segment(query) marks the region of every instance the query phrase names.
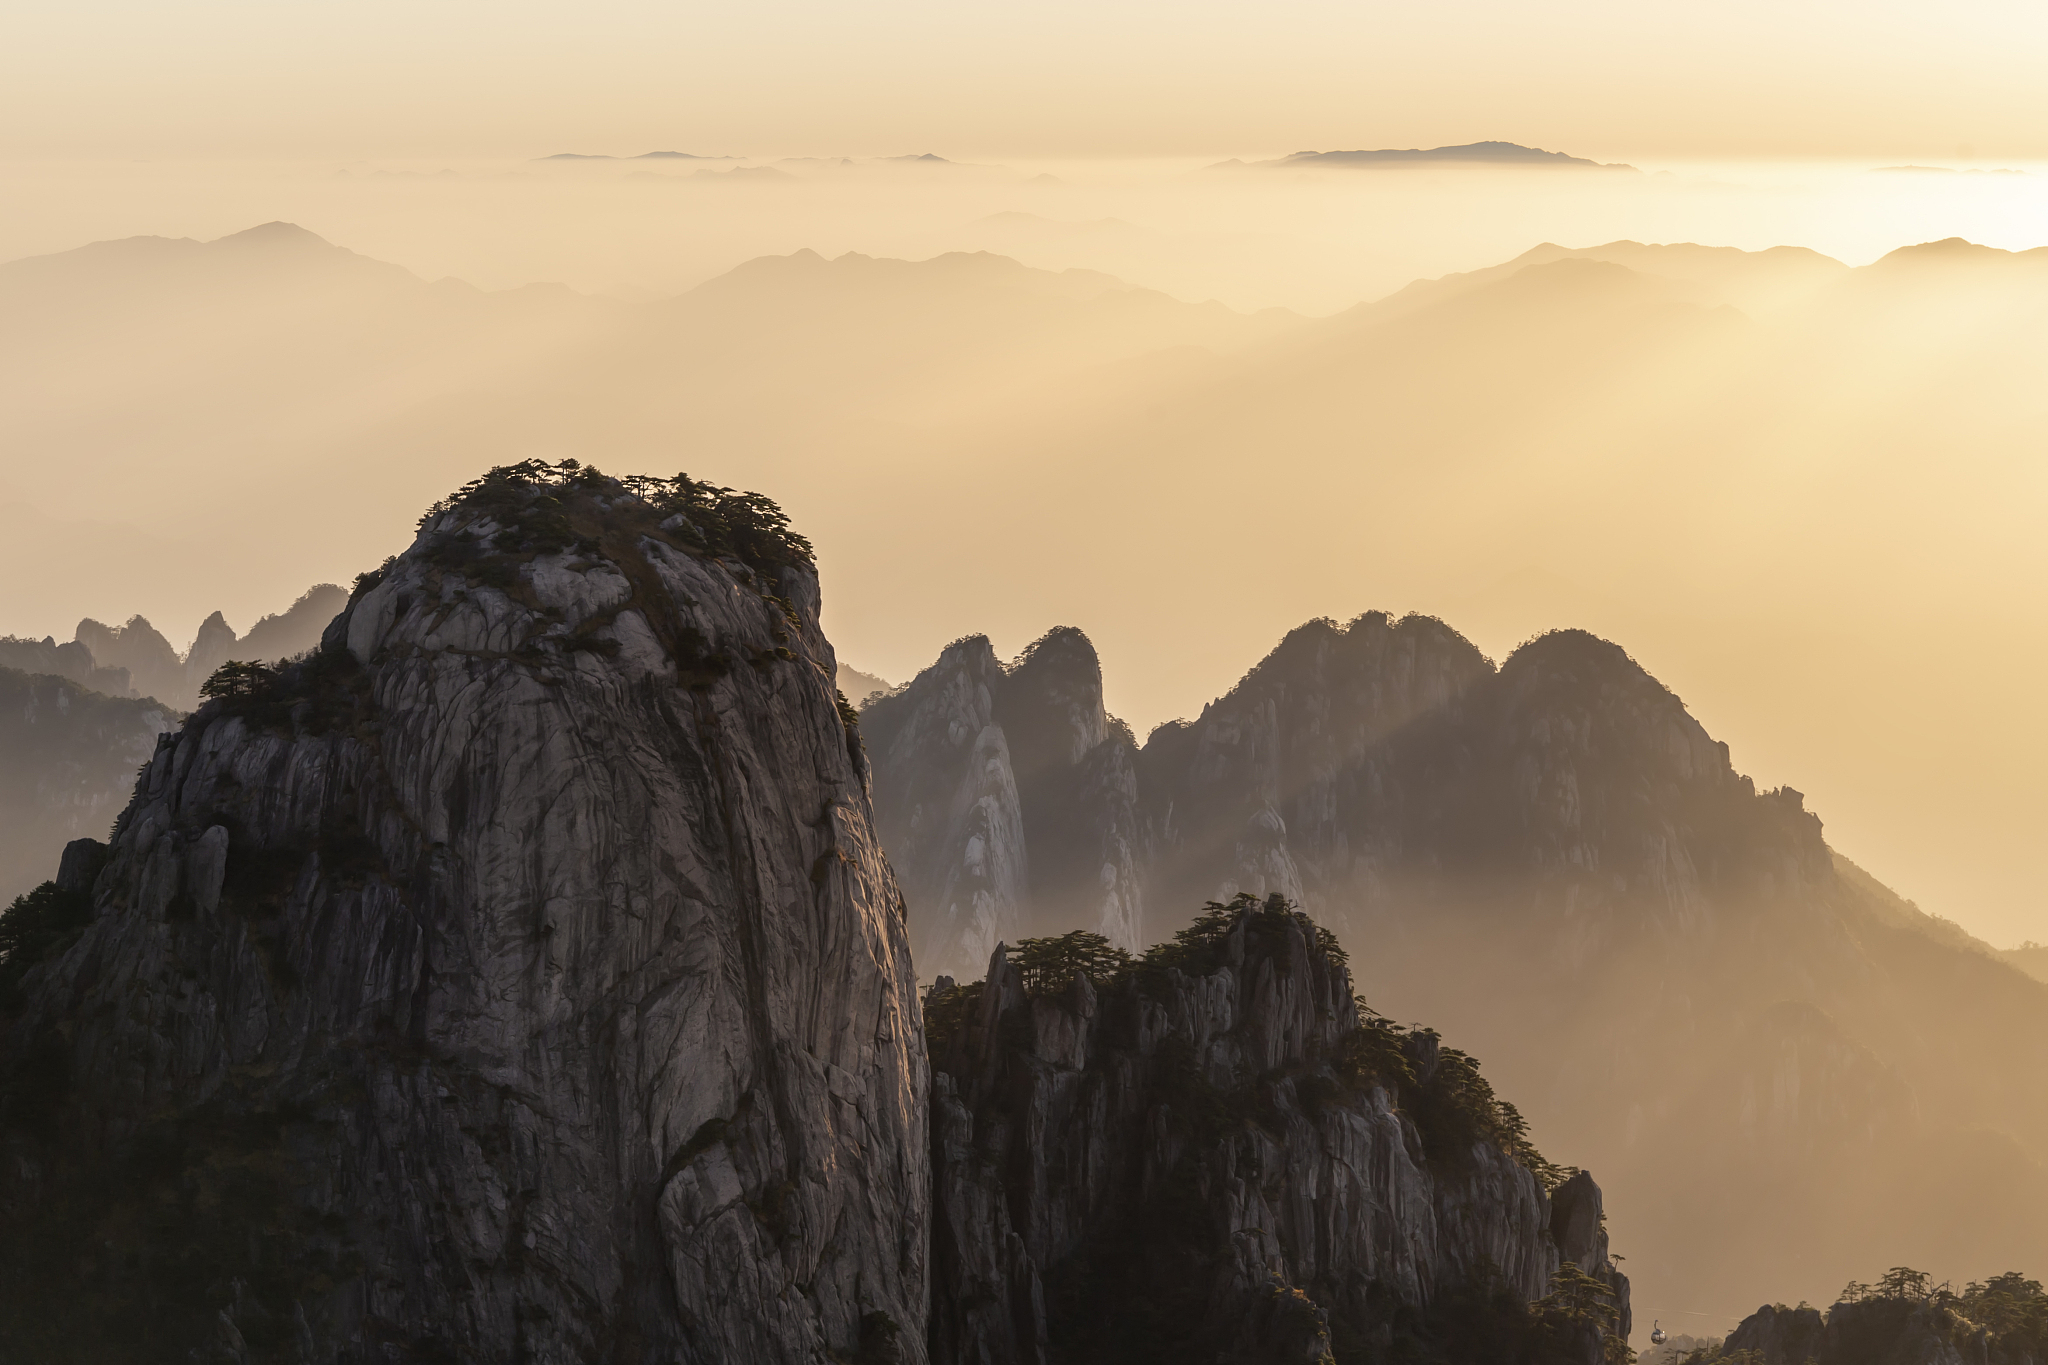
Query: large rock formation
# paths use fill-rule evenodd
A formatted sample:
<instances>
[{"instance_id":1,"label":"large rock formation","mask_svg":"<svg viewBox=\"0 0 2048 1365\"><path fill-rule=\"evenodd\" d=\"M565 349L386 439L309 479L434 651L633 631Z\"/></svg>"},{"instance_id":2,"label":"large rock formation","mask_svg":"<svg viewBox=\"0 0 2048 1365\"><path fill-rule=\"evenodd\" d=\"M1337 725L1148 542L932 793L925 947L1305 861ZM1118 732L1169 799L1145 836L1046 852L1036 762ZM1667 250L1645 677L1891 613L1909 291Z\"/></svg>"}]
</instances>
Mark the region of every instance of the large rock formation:
<instances>
[{"instance_id":1,"label":"large rock formation","mask_svg":"<svg viewBox=\"0 0 2048 1365\"><path fill-rule=\"evenodd\" d=\"M1497 1360L1509 1365L1596 1365L1628 1331L1628 1285L1610 1260L1599 1188L1543 1160L1467 1055L1363 1011L1337 941L1280 900L1237 899L1135 960L1144 841L1135 747L1102 709L1099 668L1078 632L1055 632L1006 669L977 638L869 711L879 761L915 779L879 806L909 850L913 893L953 906L941 948L988 947L988 981L916 999L904 902L875 835L864 746L822 634L808 547L764 500L695 484L532 464L494 472L428 512L413 548L362 580L312 656L222 669L210 701L158 742L107 845L76 839L50 882L0 919L0 1361L334 1362L1012 1362ZM1015 937L1064 915L1116 936ZM945 1047L927 1107L926 1017Z\"/></svg>"},{"instance_id":2,"label":"large rock formation","mask_svg":"<svg viewBox=\"0 0 2048 1365\"><path fill-rule=\"evenodd\" d=\"M1617 646L1573 630L1534 639L1497 667L1441 621L1370 614L1345 625L1305 624L1194 720L1159 727L1135 756L1136 806L1092 830L1135 849L1132 880L1144 905L1191 905L1244 892L1285 895L1354 947L1366 996L1398 1018L1426 1018L1482 1055L1505 1090L1525 1099L1535 1133L1597 1169L1625 1218L1639 1307L1700 1328L1699 1313L1785 1289L1818 1299L1868 1258L1937 1255L1976 1275L2022 1257L2048 1214L2047 989L1953 926L1926 916L1832 853L1797 790L1759 791L1684 704ZM916 767L878 763L875 799L886 810ZM1069 905L1030 922L1033 935L1100 924ZM1005 724L1007 763L1020 774L1047 758ZM1038 825L1006 856L1039 879ZM882 833L908 882L928 855ZM911 895L913 926L927 925L938 903ZM1055 730L1043 750L1062 762L1069 749ZM1978 1210L1967 1231L1939 1210Z\"/></svg>"},{"instance_id":3,"label":"large rock formation","mask_svg":"<svg viewBox=\"0 0 2048 1365\"><path fill-rule=\"evenodd\" d=\"M998 942L1082 926L1131 951L1143 946L1142 834L1137 817L1136 747L1128 729L1104 711L1099 661L1081 632L1064 628L1045 635L1012 666L1002 666L985 636L958 640L907 686L871 700L861 714L876 769L876 821L906 888L920 972L963 976L978 971Z\"/></svg>"},{"instance_id":4,"label":"large rock formation","mask_svg":"<svg viewBox=\"0 0 2048 1365\"><path fill-rule=\"evenodd\" d=\"M858 739L836 704L808 550L762 502L684 483L634 483L532 466L495 473L429 514L412 549L361 583L313 658L276 672L256 667L160 743L116 828L82 937L29 975L5 1044L0 1360L809 1362L922 1358L928 1181L923 1119L924 1054L900 898L872 831Z\"/></svg>"},{"instance_id":5,"label":"large rock formation","mask_svg":"<svg viewBox=\"0 0 2048 1365\"><path fill-rule=\"evenodd\" d=\"M1171 1361L1265 1362L1415 1360L1603 1360L1605 1324L1622 1340L1629 1328L1628 1284L1609 1259L1600 1192L1588 1175L1561 1173L1529 1148L1512 1108L1494 1100L1468 1059L1425 1031L1406 1032L1359 1013L1341 950L1276 896L1262 906L1248 897L1208 914L1170 944L1112 972L1061 969L1043 948L1021 968L998 949L984 981L965 988L943 979L927 999L934 1058L932 1109L934 1216L932 1358L969 1365ZM1566 1261L1585 1279L1556 1279Z\"/></svg>"}]
</instances>

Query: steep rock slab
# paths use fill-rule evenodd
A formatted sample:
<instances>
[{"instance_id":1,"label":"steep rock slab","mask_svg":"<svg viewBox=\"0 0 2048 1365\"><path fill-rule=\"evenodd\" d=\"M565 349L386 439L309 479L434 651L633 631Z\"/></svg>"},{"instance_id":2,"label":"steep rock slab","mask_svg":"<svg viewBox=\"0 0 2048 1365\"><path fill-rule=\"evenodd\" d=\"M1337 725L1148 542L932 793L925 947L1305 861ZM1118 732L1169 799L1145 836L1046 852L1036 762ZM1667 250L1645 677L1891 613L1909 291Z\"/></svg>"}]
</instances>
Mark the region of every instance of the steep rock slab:
<instances>
[{"instance_id":1,"label":"steep rock slab","mask_svg":"<svg viewBox=\"0 0 2048 1365\"><path fill-rule=\"evenodd\" d=\"M71 951L33 975L7 1043L7 1220L38 1256L7 1265L4 1339L38 1345L24 1359L59 1359L96 1341L120 1358L330 1361L822 1361L833 1354L922 1359L927 1209L922 1042L899 896L873 832L857 739L836 707L807 549L766 502L682 482L622 484L585 471L528 466L495 473L429 514L412 549L360 584L313 659L275 674L257 668L160 744L115 832L91 927ZM60 1324L39 1308L56 1292L75 1308Z\"/></svg>"}]
</instances>

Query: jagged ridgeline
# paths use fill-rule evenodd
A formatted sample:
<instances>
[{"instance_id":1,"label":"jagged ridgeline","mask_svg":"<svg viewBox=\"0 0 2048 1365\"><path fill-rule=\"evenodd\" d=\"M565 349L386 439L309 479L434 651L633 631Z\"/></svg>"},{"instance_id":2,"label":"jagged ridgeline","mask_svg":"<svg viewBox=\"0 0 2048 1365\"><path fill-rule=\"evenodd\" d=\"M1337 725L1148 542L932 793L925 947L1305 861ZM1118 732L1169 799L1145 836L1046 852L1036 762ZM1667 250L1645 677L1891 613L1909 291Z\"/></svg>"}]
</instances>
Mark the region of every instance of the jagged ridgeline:
<instances>
[{"instance_id":1,"label":"jagged ridgeline","mask_svg":"<svg viewBox=\"0 0 2048 1365\"><path fill-rule=\"evenodd\" d=\"M1494 1095L1473 1061L1427 1030L1396 1027L1354 997L1346 956L1333 937L1280 897L1241 896L1208 908L1170 941L1135 957L1088 930L997 949L985 980L962 985L942 977L924 998L932 1080L933 1237L931 1347L933 1360L1119 1365L1147 1362L1480 1362L1504 1365L1627 1360L1628 1284L1609 1257L1600 1192L1589 1176L1544 1161L1514 1107Z\"/></svg>"},{"instance_id":2,"label":"jagged ridgeline","mask_svg":"<svg viewBox=\"0 0 2048 1365\"><path fill-rule=\"evenodd\" d=\"M361 579L315 651L287 661L222 666L197 711L159 741L107 843L73 841L54 879L0 919L0 1365L76 1362L595 1362L726 1365L1463 1361L1595 1365L1625 1349L1628 1287L1608 1256L1598 1187L1543 1160L1469 1057L1363 1010L1337 942L1283 901L1238 897L1141 956L1085 932L998 948L979 987L940 986L927 1002L940 1062L930 1073L901 896L876 838L865 755L823 634L809 548L768 500L687 479L616 479L574 464L499 468L429 510L410 549ZM1005 703L1016 723L1101 742L1067 652L1044 648Z\"/></svg>"},{"instance_id":3,"label":"jagged ridgeline","mask_svg":"<svg viewBox=\"0 0 2048 1365\"><path fill-rule=\"evenodd\" d=\"M223 669L195 714L159 742L106 846L76 845L59 881L11 912L0 1070L0 1361L762 1361L922 1359L928 1191L923 1044L899 894L872 832L863 757L834 678L809 547L768 500L687 479L618 479L576 464L498 468L429 511L411 548L360 580L315 652L290 661Z\"/></svg>"}]
</instances>

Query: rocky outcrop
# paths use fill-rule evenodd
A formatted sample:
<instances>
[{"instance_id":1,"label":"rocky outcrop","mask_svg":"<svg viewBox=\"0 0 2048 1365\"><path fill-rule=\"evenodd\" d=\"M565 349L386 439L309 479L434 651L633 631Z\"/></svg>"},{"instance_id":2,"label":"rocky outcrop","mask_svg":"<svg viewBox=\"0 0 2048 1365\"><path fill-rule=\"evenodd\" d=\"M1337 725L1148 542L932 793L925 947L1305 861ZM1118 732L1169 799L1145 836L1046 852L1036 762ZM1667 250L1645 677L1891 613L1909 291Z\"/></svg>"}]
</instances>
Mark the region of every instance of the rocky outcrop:
<instances>
[{"instance_id":1,"label":"rocky outcrop","mask_svg":"<svg viewBox=\"0 0 2048 1365\"><path fill-rule=\"evenodd\" d=\"M873 833L858 739L836 706L807 548L762 503L709 490L531 466L497 473L430 513L413 548L362 582L314 657L274 673L260 668L161 741L115 830L84 937L25 979L26 1004L6 1036L0 1091L12 1149L0 1174L9 1244L0 1273L0 1360L343 1361L922 1361L928 1176L923 1124L924 1055L900 896Z\"/></svg>"},{"instance_id":2,"label":"rocky outcrop","mask_svg":"<svg viewBox=\"0 0 2048 1365\"><path fill-rule=\"evenodd\" d=\"M1765 1305L1741 1323L1720 1348L1723 1354L1747 1351L1758 1355L1757 1365L1804 1365L1816 1359L1825 1333L1825 1320L1821 1311L1804 1305L1794 1309L1779 1305Z\"/></svg>"},{"instance_id":3,"label":"rocky outcrop","mask_svg":"<svg viewBox=\"0 0 2048 1365\"><path fill-rule=\"evenodd\" d=\"M130 797L137 768L154 753L158 736L176 723L176 713L153 701L112 697L63 677L31 675L0 667L0 752L7 760L0 767L0 905L46 879L68 841L104 834Z\"/></svg>"},{"instance_id":4,"label":"rocky outcrop","mask_svg":"<svg viewBox=\"0 0 2048 1365\"><path fill-rule=\"evenodd\" d=\"M1619 1275L1611 1261L1603 1194L1588 1171L1576 1171L1551 1190L1550 1237L1562 1261L1569 1262L1588 1275L1607 1283L1616 1292L1622 1334L1625 1338L1630 1322L1626 1278Z\"/></svg>"},{"instance_id":5,"label":"rocky outcrop","mask_svg":"<svg viewBox=\"0 0 2048 1365\"><path fill-rule=\"evenodd\" d=\"M1040 639L1013 666L1002 666L985 636L963 638L905 687L870 700L861 713L874 765L877 824L904 885L921 972L964 976L978 970L997 943L1082 926L1131 951L1143 946L1144 831L1137 812L1136 749L1129 731L1104 711L1099 661L1082 633L1063 627Z\"/></svg>"},{"instance_id":6,"label":"rocky outcrop","mask_svg":"<svg viewBox=\"0 0 2048 1365\"><path fill-rule=\"evenodd\" d=\"M963 988L942 980L926 1001L933 1046L934 1293L931 1357L971 1365L1111 1361L1288 1362L1343 1359L1601 1360L1601 1332L1543 1300L1567 1260L1613 1295L1622 1337L1628 1332L1628 1284L1609 1259L1597 1185L1580 1173L1546 1196L1540 1161L1501 1120L1512 1113L1479 1092L1463 1059L1427 1034L1362 1022L1335 942L1277 900L1211 913L1171 945L1112 977L1031 980L998 949L984 982Z\"/></svg>"}]
</instances>

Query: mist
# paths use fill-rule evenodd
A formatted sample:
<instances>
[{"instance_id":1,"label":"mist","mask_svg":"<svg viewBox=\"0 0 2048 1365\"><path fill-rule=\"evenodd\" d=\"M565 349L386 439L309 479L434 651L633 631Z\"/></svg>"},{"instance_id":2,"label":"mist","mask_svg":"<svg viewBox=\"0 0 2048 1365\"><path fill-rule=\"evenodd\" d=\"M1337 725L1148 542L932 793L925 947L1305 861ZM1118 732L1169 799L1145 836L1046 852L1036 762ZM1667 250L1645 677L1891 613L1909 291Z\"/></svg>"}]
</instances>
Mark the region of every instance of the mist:
<instances>
[{"instance_id":1,"label":"mist","mask_svg":"<svg viewBox=\"0 0 2048 1365\"><path fill-rule=\"evenodd\" d=\"M2032 781L2048 736L2025 694L2039 658L2036 431L2041 272L2024 257L1930 249L1872 266L1891 249L1940 236L2021 248L2048 179L2036 174L1754 164L1631 169L1423 167L1327 170L1239 164L740 158L635 158L457 165L11 165L2 253L18 255L138 232L219 242L113 244L4 268L7 571L0 629L35 638L139 613L180 642L214 609L242 628L320 581L345 582L405 543L411 510L494 461L569 457L776 489L821 546L831 625L847 658L890 679L909 676L948 638L982 629L1012 651L1056 623L1081 624L1106 647L1111 707L1140 730L1200 707L1266 642L1302 618L1379 608L1439 613L1497 656L1541 629L1571 623L1620 639L1727 736L1744 771L1810 791L1839 846L1914 899L2005 944L2048 935L2025 834L2045 813ZM1741 251L1523 255L1621 240L1702 242ZM1954 704L1956 658L1932 642L1966 640L1972 702ZM1939 743L1883 744L1903 727L1937 726ZM231 234L282 217L304 229ZM1481 270L1431 291L1411 282Z\"/></svg>"}]
</instances>

